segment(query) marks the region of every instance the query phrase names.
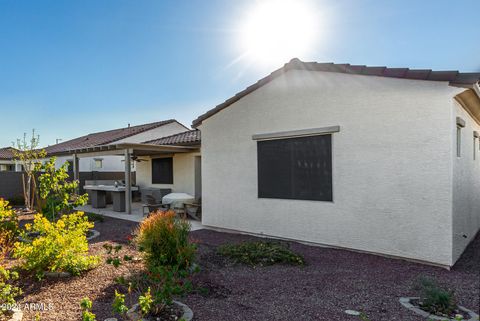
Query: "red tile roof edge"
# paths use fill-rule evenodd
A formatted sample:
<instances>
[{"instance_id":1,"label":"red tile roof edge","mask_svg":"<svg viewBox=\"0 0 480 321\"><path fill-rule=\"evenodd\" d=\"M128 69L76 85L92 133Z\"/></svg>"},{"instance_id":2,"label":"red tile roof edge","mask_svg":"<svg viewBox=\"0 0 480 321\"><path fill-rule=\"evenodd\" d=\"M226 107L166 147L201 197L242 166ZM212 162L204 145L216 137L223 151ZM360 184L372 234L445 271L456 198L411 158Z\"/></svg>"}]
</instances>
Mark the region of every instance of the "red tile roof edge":
<instances>
[{"instance_id":1,"label":"red tile roof edge","mask_svg":"<svg viewBox=\"0 0 480 321\"><path fill-rule=\"evenodd\" d=\"M361 75L418 80L435 81L447 81L452 84L461 85L468 85L480 83L480 72L476 73L465 73L457 71L433 71L429 69L422 70L418 69L400 68L390 68L383 66L372 66L358 65L311 62L303 62L296 57L282 67L274 71L254 84L239 92L224 102L196 118L192 123L192 127L196 128L206 119L226 108L235 102L281 75L289 70L305 70L343 73Z\"/></svg>"}]
</instances>

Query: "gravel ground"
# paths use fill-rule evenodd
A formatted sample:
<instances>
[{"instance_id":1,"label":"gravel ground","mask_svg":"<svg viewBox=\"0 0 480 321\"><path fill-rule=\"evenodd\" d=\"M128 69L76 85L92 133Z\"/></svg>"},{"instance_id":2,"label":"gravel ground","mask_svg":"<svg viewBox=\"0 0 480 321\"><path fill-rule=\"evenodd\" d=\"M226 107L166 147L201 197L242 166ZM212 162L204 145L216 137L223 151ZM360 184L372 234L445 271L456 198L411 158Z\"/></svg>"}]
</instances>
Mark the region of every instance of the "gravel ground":
<instances>
[{"instance_id":1,"label":"gravel ground","mask_svg":"<svg viewBox=\"0 0 480 321\"><path fill-rule=\"evenodd\" d=\"M343 310L352 309L365 312L372 321L390 320L425 320L402 307L397 300L402 296L415 296L412 285L419 276L433 277L443 284L455 289L460 304L479 312L480 260L480 235L476 238L452 271L405 261L341 250L323 248L291 243L291 249L304 256L308 265L304 267L288 266L275 266L256 268L231 264L215 253L215 249L219 244L257 239L251 236L228 234L205 230L192 232L193 236L201 242L199 257L202 270L196 277L197 285L212 289L208 295L192 294L182 300L195 312L195 320L209 321L232 320L359 320L359 318L346 315Z\"/></svg>"},{"instance_id":2,"label":"gravel ground","mask_svg":"<svg viewBox=\"0 0 480 321\"><path fill-rule=\"evenodd\" d=\"M452 271L420 264L347 251L308 246L297 243L290 243L291 249L304 256L308 264L304 267L281 265L257 268L233 264L216 253L217 245L257 239L250 236L230 234L204 230L192 232L192 237L199 242L198 262L202 269L194 278L195 286L209 289L208 293L197 291L180 299L193 309L196 321L255 320L293 320L359 320L358 317L347 316L343 311L349 309L364 311L372 321L393 320L424 320L401 306L398 301L399 296L413 296L412 285L418 276L432 277L456 290L460 304L479 312L480 258L480 235L476 238ZM101 266L78 277L34 282L29 278L21 278L25 294L20 303L34 302L51 303L55 309L41 313L41 321L80 321L79 301L87 295L93 300L93 310L99 321L112 316L111 307L116 286L114 279L133 270L142 271L142 262L128 262L117 268L104 263L107 256L102 245L106 243L120 243L125 245L119 255L139 256L137 252L126 244L127 237L135 227L136 223L108 218L103 223L97 222L95 228L102 234L91 242L91 252L103 256ZM35 312L26 310L24 320L34 320Z\"/></svg>"}]
</instances>

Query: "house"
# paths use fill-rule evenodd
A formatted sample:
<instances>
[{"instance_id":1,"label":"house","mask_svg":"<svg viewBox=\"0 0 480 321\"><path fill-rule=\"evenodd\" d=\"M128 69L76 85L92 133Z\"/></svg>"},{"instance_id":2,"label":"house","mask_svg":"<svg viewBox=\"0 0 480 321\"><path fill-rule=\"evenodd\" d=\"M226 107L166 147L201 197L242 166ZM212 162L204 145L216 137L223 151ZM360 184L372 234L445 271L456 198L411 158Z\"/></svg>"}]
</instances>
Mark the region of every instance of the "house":
<instances>
[{"instance_id":1,"label":"house","mask_svg":"<svg viewBox=\"0 0 480 321\"><path fill-rule=\"evenodd\" d=\"M67 161L72 162L73 168L73 155L72 150L85 150L97 146L124 143L139 143L143 141L182 132L189 129L174 119L134 126L130 126L122 128L111 130L93 133L70 140L46 147L47 157L56 156L57 158L56 165L59 166L63 164ZM79 160L79 172L119 172L123 173L125 167L122 156L110 156L85 157Z\"/></svg>"},{"instance_id":2,"label":"house","mask_svg":"<svg viewBox=\"0 0 480 321\"><path fill-rule=\"evenodd\" d=\"M0 148L0 172L12 172L21 171L22 169L21 165L17 163L14 159L14 151L15 149L11 147L7 147L3 148Z\"/></svg>"},{"instance_id":3,"label":"house","mask_svg":"<svg viewBox=\"0 0 480 321\"><path fill-rule=\"evenodd\" d=\"M343 64L304 62L294 58L284 66L196 119L192 126L202 132L202 184L203 224L219 228L290 239L420 261L446 267L452 267L480 228L480 85L480 73L462 73L455 71L414 70L406 68L369 67Z\"/></svg>"},{"instance_id":4,"label":"house","mask_svg":"<svg viewBox=\"0 0 480 321\"><path fill-rule=\"evenodd\" d=\"M126 180L125 173L126 167L123 149L118 152L117 147L123 145L135 146L145 141L157 139L188 131L190 129L173 119L146 124L93 133L70 140L46 147L47 157L57 156L56 167L59 167L66 162L70 163L69 169L73 178L80 180L80 187L84 186L86 180ZM11 198L21 193L22 189L21 175L1 175L0 180L0 197ZM21 166L15 162L11 148L0 149L0 169L21 171ZM130 171L135 172L136 158L130 159L127 164L131 164ZM47 158L40 161L46 162Z\"/></svg>"}]
</instances>

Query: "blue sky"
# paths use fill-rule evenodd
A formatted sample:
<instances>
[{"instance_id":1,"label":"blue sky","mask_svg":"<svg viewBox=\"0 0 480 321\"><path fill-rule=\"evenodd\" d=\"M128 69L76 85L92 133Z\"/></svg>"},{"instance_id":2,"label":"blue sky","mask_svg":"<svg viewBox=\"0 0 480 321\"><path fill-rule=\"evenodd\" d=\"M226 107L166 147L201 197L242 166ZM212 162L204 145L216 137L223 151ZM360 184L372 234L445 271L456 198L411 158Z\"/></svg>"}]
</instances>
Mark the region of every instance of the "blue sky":
<instances>
[{"instance_id":1,"label":"blue sky","mask_svg":"<svg viewBox=\"0 0 480 321\"><path fill-rule=\"evenodd\" d=\"M179 0L175 1L145 0L84 0L80 1L54 0L0 0L0 146L6 146L33 128L40 134L42 145L54 144L56 137L65 140L89 133L171 118L175 118L187 125L196 117L272 71L273 67L241 60L233 63L242 53L239 45L240 25L259 0ZM450 69L465 71L480 71L478 20L480 0L445 1L439 0L319 0L312 2L322 21L318 31L320 41L301 60L417 68Z\"/></svg>"}]
</instances>

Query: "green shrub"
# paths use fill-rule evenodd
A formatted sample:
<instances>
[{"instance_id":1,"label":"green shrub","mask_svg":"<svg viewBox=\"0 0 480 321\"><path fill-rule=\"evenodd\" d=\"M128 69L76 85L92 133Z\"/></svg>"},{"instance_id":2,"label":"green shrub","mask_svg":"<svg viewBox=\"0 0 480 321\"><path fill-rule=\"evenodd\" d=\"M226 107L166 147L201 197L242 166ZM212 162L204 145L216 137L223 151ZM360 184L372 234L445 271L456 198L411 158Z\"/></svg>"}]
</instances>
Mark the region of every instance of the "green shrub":
<instances>
[{"instance_id":1,"label":"green shrub","mask_svg":"<svg viewBox=\"0 0 480 321\"><path fill-rule=\"evenodd\" d=\"M196 246L189 241L190 224L185 220L179 220L175 218L175 212L171 211L163 212L159 211L143 221L136 232L136 242L140 251L144 252L148 269L163 266L171 266L181 270L188 269L191 265L194 258Z\"/></svg>"},{"instance_id":2,"label":"green shrub","mask_svg":"<svg viewBox=\"0 0 480 321\"><path fill-rule=\"evenodd\" d=\"M125 304L125 295L120 293L115 290L115 298L113 304L112 303L113 312L118 314L123 315L128 311L128 307Z\"/></svg>"},{"instance_id":3,"label":"green shrub","mask_svg":"<svg viewBox=\"0 0 480 321\"><path fill-rule=\"evenodd\" d=\"M265 266L280 263L285 263L299 265L304 265L305 263L303 257L289 250L287 246L281 243L275 242L262 242L246 242L238 244L227 244L219 247L218 251L221 255L226 256L232 259L236 262L254 266Z\"/></svg>"},{"instance_id":4,"label":"green shrub","mask_svg":"<svg viewBox=\"0 0 480 321\"><path fill-rule=\"evenodd\" d=\"M5 256L12 250L17 236L19 231L18 226L18 219L16 214L14 210L9 206L9 202L4 200L0 197L0 263Z\"/></svg>"},{"instance_id":5,"label":"green shrub","mask_svg":"<svg viewBox=\"0 0 480 321\"><path fill-rule=\"evenodd\" d=\"M457 308L457 305L455 297L454 292L450 290L440 286L437 282L431 279L427 278L423 278L418 281L419 285L417 287L420 291L420 304L423 309L433 314L442 315L446 315L451 316Z\"/></svg>"},{"instance_id":6,"label":"green shrub","mask_svg":"<svg viewBox=\"0 0 480 321\"><path fill-rule=\"evenodd\" d=\"M22 259L22 266L25 270L33 272L40 278L43 276L44 271L57 272L69 272L76 275L97 265L100 257L88 255L88 243L86 237L86 233L94 225L88 221L83 212L77 212L71 214L62 216L57 222L51 222L40 214L35 215L33 226L29 224L26 225L26 232L38 232L40 235L29 242L17 242L15 245L15 257ZM25 234L24 238L29 238Z\"/></svg>"},{"instance_id":7,"label":"green shrub","mask_svg":"<svg viewBox=\"0 0 480 321\"><path fill-rule=\"evenodd\" d=\"M16 303L15 298L22 293L21 289L13 285L12 282L18 279L18 273L16 272L10 271L6 269L0 265L0 319L2 319L2 316L5 315L7 310L11 310L8 308Z\"/></svg>"},{"instance_id":8,"label":"green shrub","mask_svg":"<svg viewBox=\"0 0 480 321\"><path fill-rule=\"evenodd\" d=\"M151 288L149 287L147 291L142 295L139 296L138 302L142 315L146 315L150 313L152 309L152 306L154 302L152 298L151 292Z\"/></svg>"},{"instance_id":9,"label":"green shrub","mask_svg":"<svg viewBox=\"0 0 480 321\"><path fill-rule=\"evenodd\" d=\"M147 314L147 309L150 315L156 316L160 314L166 307L172 304L173 296L177 295L181 295L191 290L191 282L187 279L194 270L193 260L196 252L196 246L189 241L190 224L186 221L176 219L176 214L172 211L163 212L158 211L142 222L136 232L136 236L135 241L140 250L144 252L146 264L148 271L135 282L135 288L142 293L139 300L143 315Z\"/></svg>"},{"instance_id":10,"label":"green shrub","mask_svg":"<svg viewBox=\"0 0 480 321\"><path fill-rule=\"evenodd\" d=\"M78 195L75 192L79 184L78 180L68 181L69 177L68 172L68 162L65 162L58 170L55 166L56 157L52 157L49 161L43 164L39 163L36 166L36 172L43 172L38 179L38 189L41 202L42 211L47 218L51 220L57 219L61 215L71 213L75 207L81 206L86 204L88 199L88 194Z\"/></svg>"},{"instance_id":11,"label":"green shrub","mask_svg":"<svg viewBox=\"0 0 480 321\"><path fill-rule=\"evenodd\" d=\"M91 312L92 306L92 301L87 297L86 297L82 299L80 304L82 311L82 321L96 321L96 315Z\"/></svg>"}]
</instances>

